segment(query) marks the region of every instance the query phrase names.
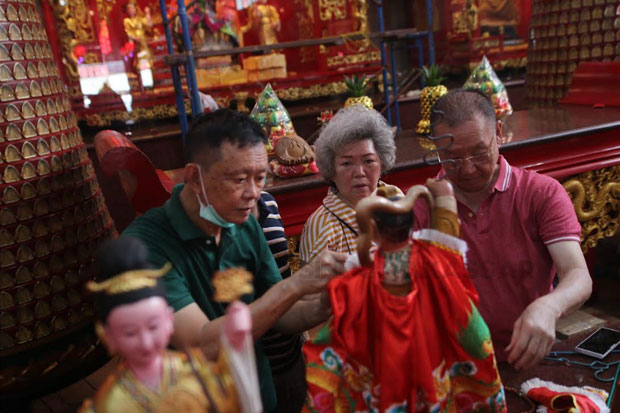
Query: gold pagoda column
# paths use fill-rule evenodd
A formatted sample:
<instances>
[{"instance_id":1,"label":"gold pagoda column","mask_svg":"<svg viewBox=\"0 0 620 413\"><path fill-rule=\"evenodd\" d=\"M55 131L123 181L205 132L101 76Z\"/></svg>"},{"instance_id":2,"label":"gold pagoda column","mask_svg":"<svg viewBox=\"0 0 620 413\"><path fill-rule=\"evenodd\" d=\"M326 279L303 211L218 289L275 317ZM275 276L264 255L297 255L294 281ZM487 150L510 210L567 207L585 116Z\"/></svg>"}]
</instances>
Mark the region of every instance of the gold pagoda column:
<instances>
[{"instance_id":1,"label":"gold pagoda column","mask_svg":"<svg viewBox=\"0 0 620 413\"><path fill-rule=\"evenodd\" d=\"M115 235L116 231L107 209L73 113L65 86L61 80L42 21L33 0L12 1L0 0L0 361L0 398L28 398L67 384L77 379L102 358L102 352L92 331L92 307L82 285L91 278L91 256L102 240Z\"/></svg>"}]
</instances>

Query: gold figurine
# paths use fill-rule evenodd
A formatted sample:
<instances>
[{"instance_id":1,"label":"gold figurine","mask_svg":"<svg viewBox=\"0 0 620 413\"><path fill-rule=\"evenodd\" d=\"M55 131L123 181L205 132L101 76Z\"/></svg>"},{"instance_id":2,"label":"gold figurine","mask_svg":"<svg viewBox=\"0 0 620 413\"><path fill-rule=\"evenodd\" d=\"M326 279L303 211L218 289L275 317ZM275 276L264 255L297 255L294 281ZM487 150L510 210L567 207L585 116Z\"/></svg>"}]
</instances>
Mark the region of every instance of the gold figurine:
<instances>
[{"instance_id":1,"label":"gold figurine","mask_svg":"<svg viewBox=\"0 0 620 413\"><path fill-rule=\"evenodd\" d=\"M241 28L242 33L246 33L254 28L258 31L260 45L268 45L278 43L276 31L280 31L281 27L280 17L275 7L267 4L267 0L259 0L258 2L253 4L248 10L248 23Z\"/></svg>"}]
</instances>

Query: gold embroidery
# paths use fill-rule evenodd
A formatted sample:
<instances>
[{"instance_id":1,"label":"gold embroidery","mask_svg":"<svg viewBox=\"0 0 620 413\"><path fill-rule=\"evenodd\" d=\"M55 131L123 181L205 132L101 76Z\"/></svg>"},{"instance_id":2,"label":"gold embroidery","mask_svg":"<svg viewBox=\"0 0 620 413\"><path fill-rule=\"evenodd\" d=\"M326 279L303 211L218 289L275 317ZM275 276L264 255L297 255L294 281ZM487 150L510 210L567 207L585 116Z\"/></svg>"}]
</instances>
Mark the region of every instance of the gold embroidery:
<instances>
[{"instance_id":1,"label":"gold embroidery","mask_svg":"<svg viewBox=\"0 0 620 413\"><path fill-rule=\"evenodd\" d=\"M99 283L90 280L86 285L87 290L94 293L103 292L109 295L124 293L147 287L153 287L157 284L157 279L166 274L172 267L171 263L166 263L161 269L144 269L128 271L120 274L114 277Z\"/></svg>"}]
</instances>

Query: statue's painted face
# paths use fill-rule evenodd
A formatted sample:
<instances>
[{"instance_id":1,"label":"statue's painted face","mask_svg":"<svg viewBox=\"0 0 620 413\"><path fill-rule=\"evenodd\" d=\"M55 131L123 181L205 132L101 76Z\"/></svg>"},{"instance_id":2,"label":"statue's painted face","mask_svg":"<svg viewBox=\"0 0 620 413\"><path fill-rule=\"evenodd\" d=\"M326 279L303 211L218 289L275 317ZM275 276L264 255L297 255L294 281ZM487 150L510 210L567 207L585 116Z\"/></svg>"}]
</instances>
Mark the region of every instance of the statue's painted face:
<instances>
[{"instance_id":1,"label":"statue's painted face","mask_svg":"<svg viewBox=\"0 0 620 413\"><path fill-rule=\"evenodd\" d=\"M119 354L131 368L146 368L156 362L166 348L173 332L173 312L163 297L154 296L132 303L119 306L113 309L108 316L104 329L105 333L105 340L111 352Z\"/></svg>"}]
</instances>

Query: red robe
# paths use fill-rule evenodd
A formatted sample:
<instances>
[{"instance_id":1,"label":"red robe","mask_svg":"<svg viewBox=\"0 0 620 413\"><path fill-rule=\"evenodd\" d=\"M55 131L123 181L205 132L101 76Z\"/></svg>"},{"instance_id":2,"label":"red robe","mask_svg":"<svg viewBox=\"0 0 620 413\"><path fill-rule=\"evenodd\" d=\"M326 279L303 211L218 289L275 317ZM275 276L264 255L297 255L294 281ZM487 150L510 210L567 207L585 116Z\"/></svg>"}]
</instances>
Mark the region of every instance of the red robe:
<instances>
[{"instance_id":1,"label":"red robe","mask_svg":"<svg viewBox=\"0 0 620 413\"><path fill-rule=\"evenodd\" d=\"M307 362L308 396L304 411L317 412L365 411L395 412L434 411L506 411L503 389L496 366L489 330L475 307L478 298L459 252L434 242L415 240L412 244L409 265L409 273L412 279L412 291L406 296L393 296L382 287L384 261L380 253L375 254L374 269L358 268L332 280L328 286L333 310L333 317L312 342L303 347Z\"/></svg>"}]
</instances>

